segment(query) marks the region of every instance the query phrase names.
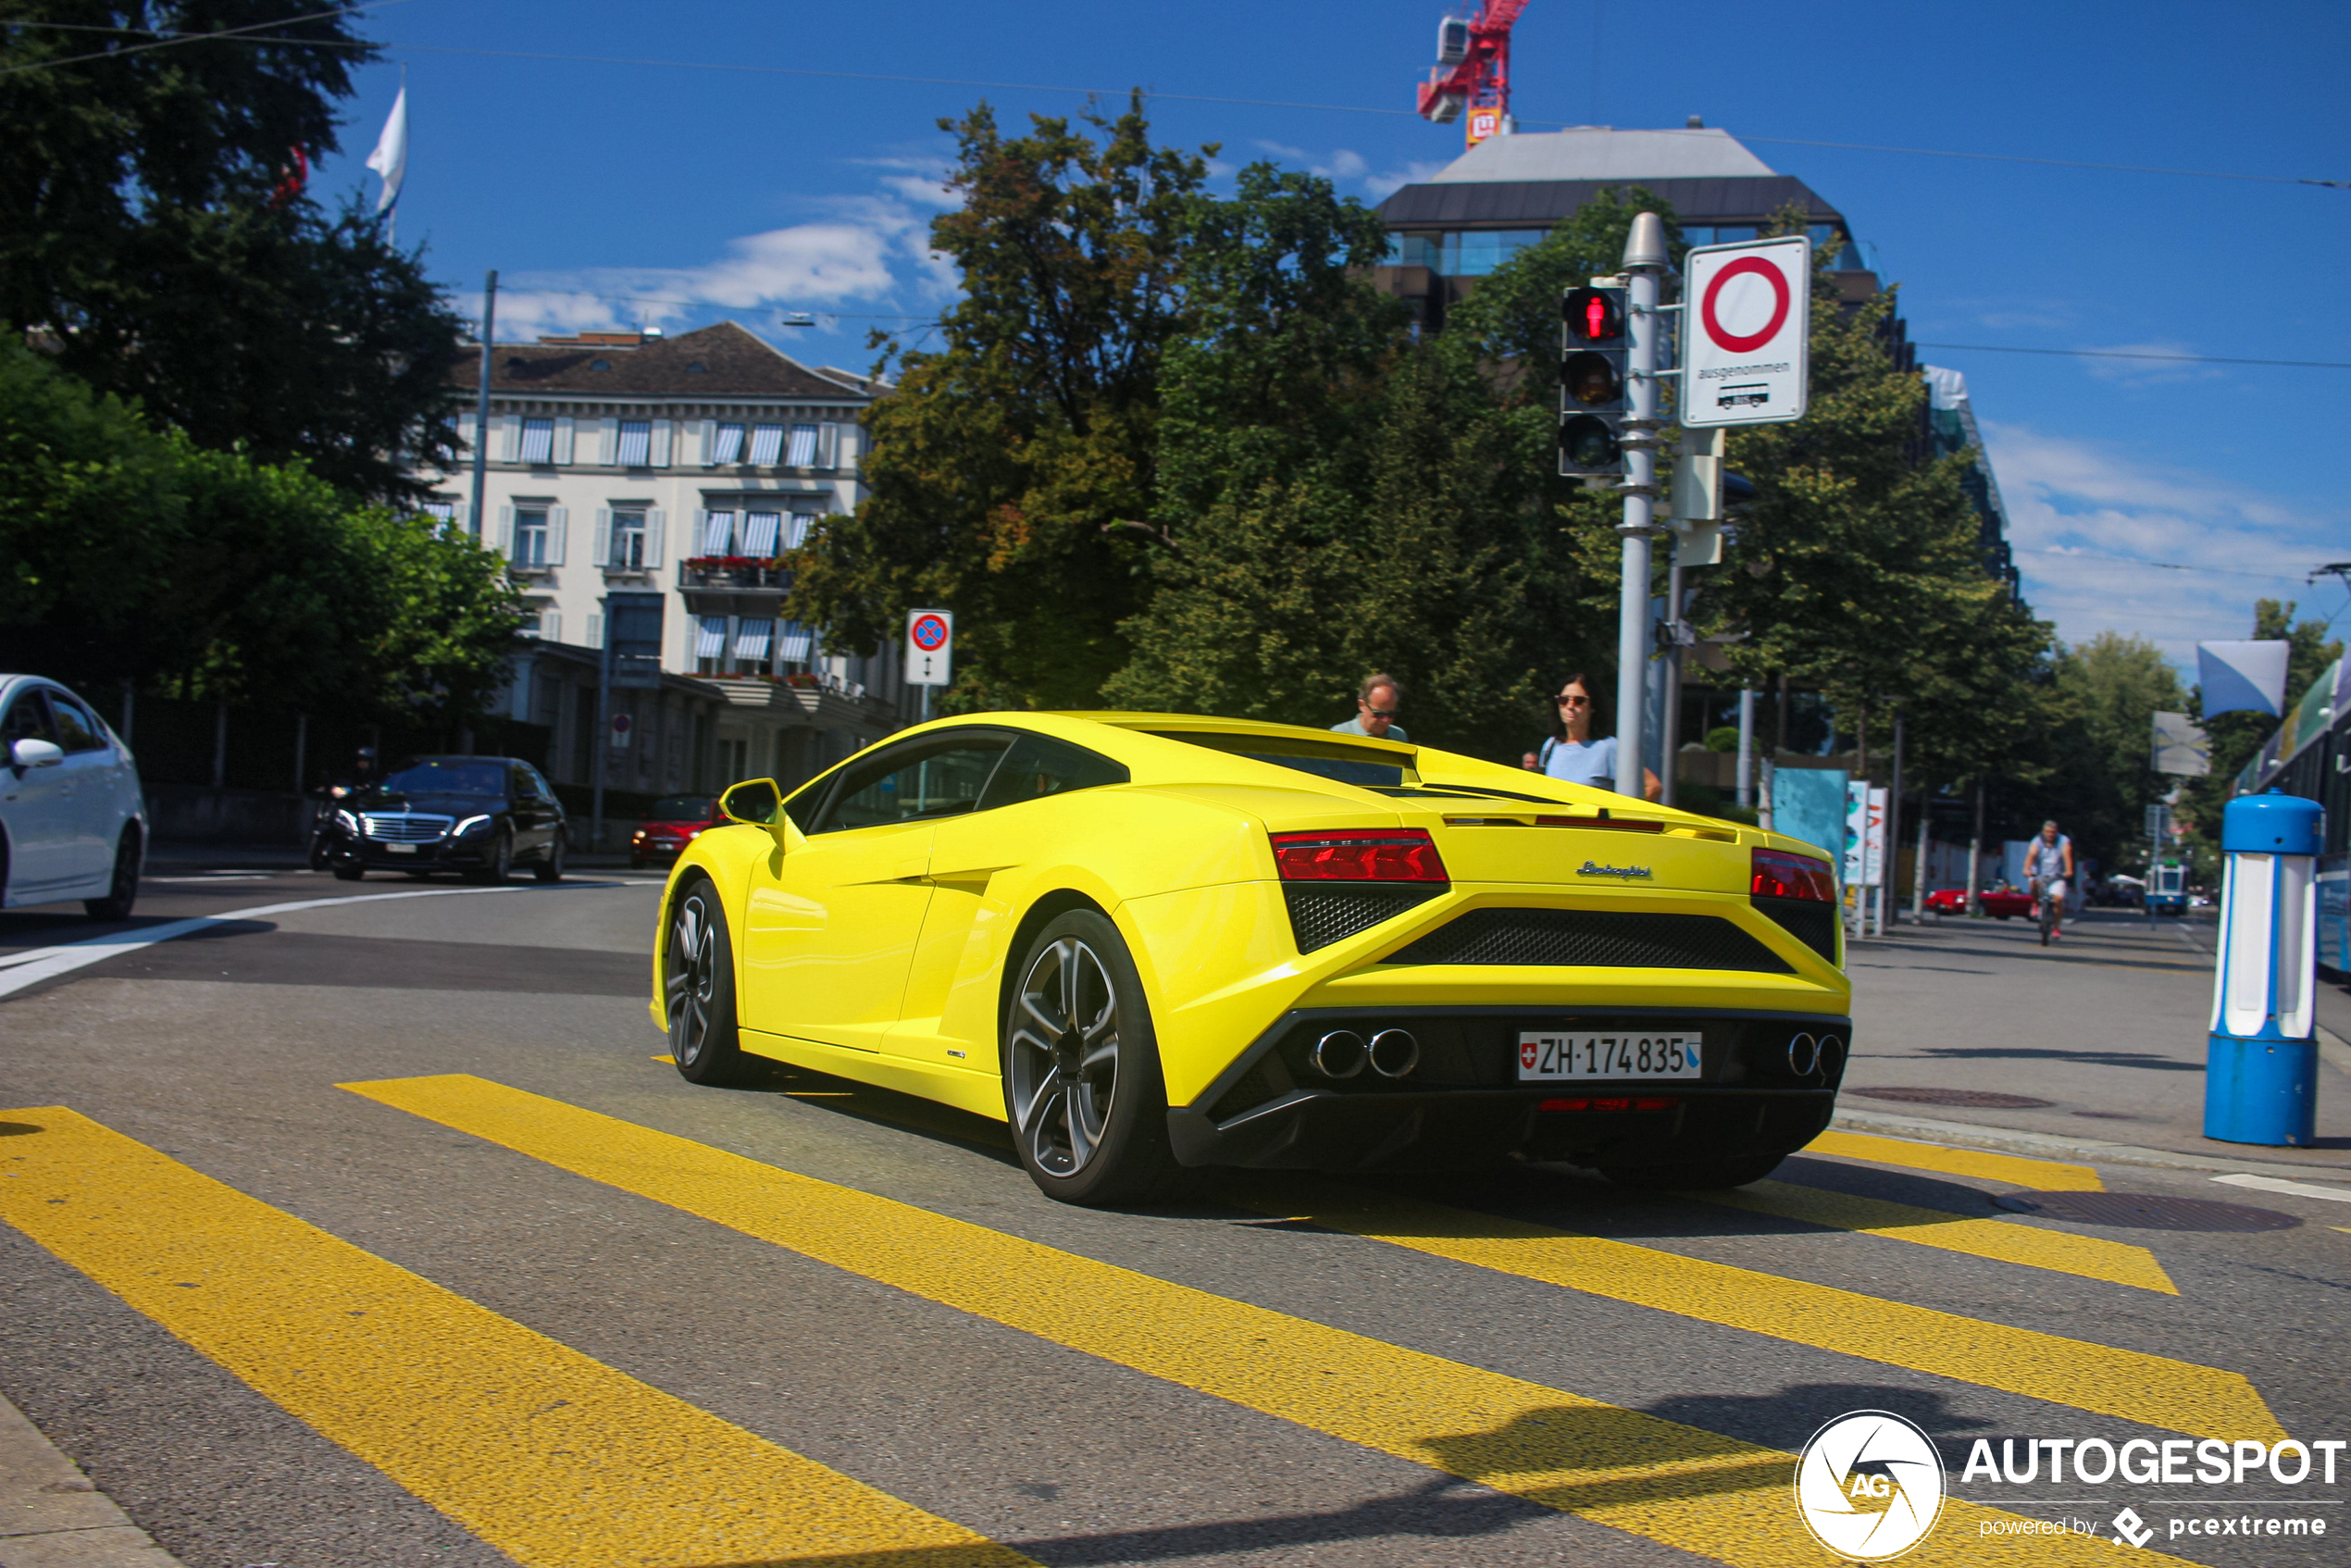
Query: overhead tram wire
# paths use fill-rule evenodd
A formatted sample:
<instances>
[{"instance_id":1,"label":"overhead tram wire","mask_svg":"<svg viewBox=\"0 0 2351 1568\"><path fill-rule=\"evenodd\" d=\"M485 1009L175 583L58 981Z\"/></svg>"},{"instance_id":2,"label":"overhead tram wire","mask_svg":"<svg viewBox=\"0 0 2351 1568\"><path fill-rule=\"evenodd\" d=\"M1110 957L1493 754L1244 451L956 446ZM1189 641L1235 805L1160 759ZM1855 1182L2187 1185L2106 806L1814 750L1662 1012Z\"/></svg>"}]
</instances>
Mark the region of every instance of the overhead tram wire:
<instances>
[{"instance_id":1,"label":"overhead tram wire","mask_svg":"<svg viewBox=\"0 0 2351 1568\"><path fill-rule=\"evenodd\" d=\"M1917 348L1960 352L1986 352L2077 357L2096 357L2185 364L2225 364L2253 366L2351 369L2351 362L2321 362L2183 355L2155 354L2128 351L2042 348L1999 345L1969 345L1916 342L1911 345Z\"/></svg>"},{"instance_id":2,"label":"overhead tram wire","mask_svg":"<svg viewBox=\"0 0 2351 1568\"><path fill-rule=\"evenodd\" d=\"M2069 549L2059 547L2017 547L2017 553L2071 560L2097 560L2166 570L2233 576L2272 581L2308 582L2308 578L2294 574L2268 573L2177 563L2169 563L2087 549Z\"/></svg>"},{"instance_id":3,"label":"overhead tram wire","mask_svg":"<svg viewBox=\"0 0 2351 1568\"><path fill-rule=\"evenodd\" d=\"M352 41L252 38L243 41L305 46L374 49L385 54L413 53L567 63L651 67L850 81L964 87L1116 98L1131 90L1001 81L641 57L606 56ZM2351 189L2351 180L2180 169L2009 155L1739 134L1741 142L2015 163L2052 167ZM1144 97L1176 102L1283 108L1418 118L1416 111L1362 106L1143 91ZM233 31L172 35L169 43L230 38ZM1520 118L1522 124L1587 130L1576 122ZM399 0L372 0L319 16L341 15ZM70 62L60 59L6 68L6 72ZM0 26L50 25L19 19L0 20ZM1652 134L1700 134L1678 127ZM75 29L142 33L149 30Z\"/></svg>"},{"instance_id":4,"label":"overhead tram wire","mask_svg":"<svg viewBox=\"0 0 2351 1568\"><path fill-rule=\"evenodd\" d=\"M297 39L252 36L259 30L347 16L404 2L400 0L363 0L355 4L294 18L280 18L238 28L206 31L159 32L155 30L103 28L73 24L50 24L35 19L0 19L0 26L14 28L49 28L55 31L95 31L152 37L155 42L52 59L31 61L0 68L0 77L53 67L120 58L155 50L202 42L232 42L302 47L338 47L372 50L379 46L364 41Z\"/></svg>"}]
</instances>

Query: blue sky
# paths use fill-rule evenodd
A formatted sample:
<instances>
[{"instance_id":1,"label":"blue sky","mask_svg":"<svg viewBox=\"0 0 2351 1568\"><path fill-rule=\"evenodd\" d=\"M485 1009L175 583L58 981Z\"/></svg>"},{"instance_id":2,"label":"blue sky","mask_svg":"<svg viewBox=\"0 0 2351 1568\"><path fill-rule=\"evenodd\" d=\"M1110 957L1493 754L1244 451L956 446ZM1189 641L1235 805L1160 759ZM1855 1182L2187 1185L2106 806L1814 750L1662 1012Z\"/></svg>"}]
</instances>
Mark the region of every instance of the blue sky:
<instances>
[{"instance_id":1,"label":"blue sky","mask_svg":"<svg viewBox=\"0 0 2351 1568\"><path fill-rule=\"evenodd\" d=\"M1460 131L1399 114L1271 106L1271 102L1407 112L1445 5L1378 0L1342 5L904 3L871 8L753 0L397 0L362 23L393 53L362 73L342 154L319 169L321 194L376 185L361 166L406 67L413 137L399 230L472 311L485 268L501 269L501 339L575 328L739 320L803 360L865 367L865 330L925 318L953 287L922 243L947 143L934 123L986 96L1005 118L1075 111L1081 95L1036 88L1147 89L1162 141L1221 143L1226 167L1263 158L1322 171L1369 202L1457 156ZM1827 197L1874 246L1919 342L2117 350L2351 362L2351 189L2050 167L1787 143L1845 143L2304 179L2351 180L2344 68L2351 61L2351 8L2338 4L1747 4L1533 0L1515 34L1514 108L1525 131L1568 123L1674 128L1697 113ZM2346 603L2341 587L2301 585L2310 566L2351 557L2351 510L2338 479L2351 371L2047 357L1932 348L1922 356L1966 373L2009 504L2029 600L2071 641L2108 628L2148 635L2192 666L2196 639L2247 635L2254 598L2292 596L2324 618ZM1002 89L786 73L850 72L1033 85ZM751 68L596 63L521 56L595 56ZM820 313L816 330L781 327L785 310Z\"/></svg>"}]
</instances>

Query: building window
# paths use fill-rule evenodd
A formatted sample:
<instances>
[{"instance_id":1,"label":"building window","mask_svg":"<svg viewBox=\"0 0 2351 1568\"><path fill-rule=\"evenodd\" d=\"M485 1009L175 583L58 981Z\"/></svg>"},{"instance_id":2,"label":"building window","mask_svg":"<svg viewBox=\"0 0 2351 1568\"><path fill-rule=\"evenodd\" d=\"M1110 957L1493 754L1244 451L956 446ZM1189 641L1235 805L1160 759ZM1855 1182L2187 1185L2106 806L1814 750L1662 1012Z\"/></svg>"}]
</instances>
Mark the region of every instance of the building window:
<instances>
[{"instance_id":1,"label":"building window","mask_svg":"<svg viewBox=\"0 0 2351 1568\"><path fill-rule=\"evenodd\" d=\"M1405 233L1391 237L1387 260L1392 264L1437 268L1440 263L1441 236L1424 233Z\"/></svg>"},{"instance_id":2,"label":"building window","mask_svg":"<svg viewBox=\"0 0 2351 1568\"><path fill-rule=\"evenodd\" d=\"M721 616L705 616L697 618L694 648L697 674L715 675L722 673L727 641L728 617Z\"/></svg>"},{"instance_id":3,"label":"building window","mask_svg":"<svg viewBox=\"0 0 2351 1568\"><path fill-rule=\"evenodd\" d=\"M746 557L769 558L777 554L777 543L781 518L778 513L750 513L746 515L743 535L742 553Z\"/></svg>"},{"instance_id":4,"label":"building window","mask_svg":"<svg viewBox=\"0 0 2351 1568\"><path fill-rule=\"evenodd\" d=\"M548 465L554 461L554 420L551 417L529 417L523 420L519 454L519 461L529 465Z\"/></svg>"},{"instance_id":5,"label":"building window","mask_svg":"<svg viewBox=\"0 0 2351 1568\"><path fill-rule=\"evenodd\" d=\"M787 462L789 466L802 467L816 466L818 428L812 424L798 424L791 427Z\"/></svg>"},{"instance_id":6,"label":"building window","mask_svg":"<svg viewBox=\"0 0 2351 1568\"><path fill-rule=\"evenodd\" d=\"M754 427L752 432L749 463L760 467L775 467L780 462L783 448L784 426L763 424Z\"/></svg>"},{"instance_id":7,"label":"building window","mask_svg":"<svg viewBox=\"0 0 2351 1568\"><path fill-rule=\"evenodd\" d=\"M612 513L611 548L608 559L609 569L620 571L642 571L646 565L647 518L643 510L616 510Z\"/></svg>"},{"instance_id":8,"label":"building window","mask_svg":"<svg viewBox=\"0 0 2351 1568\"><path fill-rule=\"evenodd\" d=\"M786 665L804 668L811 659L814 641L811 629L801 623L785 621L774 653L779 667Z\"/></svg>"},{"instance_id":9,"label":"building window","mask_svg":"<svg viewBox=\"0 0 2351 1568\"><path fill-rule=\"evenodd\" d=\"M431 497L424 501L419 507L420 515L432 519L435 530L446 535L454 535L461 531L459 522L461 504L450 498Z\"/></svg>"},{"instance_id":10,"label":"building window","mask_svg":"<svg viewBox=\"0 0 2351 1568\"><path fill-rule=\"evenodd\" d=\"M515 567L529 569L544 568L549 563L549 508L542 506L516 506L514 513L514 535L511 559Z\"/></svg>"},{"instance_id":11,"label":"building window","mask_svg":"<svg viewBox=\"0 0 2351 1568\"><path fill-rule=\"evenodd\" d=\"M739 423L719 423L714 429L710 463L714 466L728 466L740 464L743 459L745 427Z\"/></svg>"},{"instance_id":12,"label":"building window","mask_svg":"<svg viewBox=\"0 0 2351 1568\"><path fill-rule=\"evenodd\" d=\"M786 536L784 548L788 550L799 550L805 546L810 531L820 515L814 513L796 513L791 516L790 529Z\"/></svg>"},{"instance_id":13,"label":"building window","mask_svg":"<svg viewBox=\"0 0 2351 1568\"><path fill-rule=\"evenodd\" d=\"M723 557L733 554L733 536L735 515L732 511L712 511L705 514L703 534L700 543L700 554L705 556Z\"/></svg>"},{"instance_id":14,"label":"building window","mask_svg":"<svg viewBox=\"0 0 2351 1568\"><path fill-rule=\"evenodd\" d=\"M624 420L620 422L616 462L623 467L646 467L651 465L652 426L648 420Z\"/></svg>"},{"instance_id":15,"label":"building window","mask_svg":"<svg viewBox=\"0 0 2351 1568\"><path fill-rule=\"evenodd\" d=\"M740 673L770 673L769 661L775 624L774 619L746 619L738 622L733 652L736 670Z\"/></svg>"}]
</instances>

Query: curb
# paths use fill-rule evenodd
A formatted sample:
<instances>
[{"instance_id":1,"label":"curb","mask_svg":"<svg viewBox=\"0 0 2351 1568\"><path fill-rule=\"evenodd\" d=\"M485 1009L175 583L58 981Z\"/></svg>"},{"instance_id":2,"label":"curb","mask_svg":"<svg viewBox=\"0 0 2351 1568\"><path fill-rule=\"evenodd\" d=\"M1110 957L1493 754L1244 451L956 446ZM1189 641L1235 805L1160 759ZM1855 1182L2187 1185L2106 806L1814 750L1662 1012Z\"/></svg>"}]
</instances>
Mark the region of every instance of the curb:
<instances>
[{"instance_id":1,"label":"curb","mask_svg":"<svg viewBox=\"0 0 2351 1568\"><path fill-rule=\"evenodd\" d=\"M180 1561L162 1549L6 1399L0 1397L0 1557L14 1568L180 1568Z\"/></svg>"},{"instance_id":2,"label":"curb","mask_svg":"<svg viewBox=\"0 0 2351 1568\"><path fill-rule=\"evenodd\" d=\"M2089 1139L2070 1139L2033 1132L1876 1113L1839 1110L1832 1119L1833 1128L2030 1155L2067 1155L2078 1160L2207 1172L2258 1174L2303 1179L2351 1179L2351 1169L2214 1157L2144 1148Z\"/></svg>"}]
</instances>

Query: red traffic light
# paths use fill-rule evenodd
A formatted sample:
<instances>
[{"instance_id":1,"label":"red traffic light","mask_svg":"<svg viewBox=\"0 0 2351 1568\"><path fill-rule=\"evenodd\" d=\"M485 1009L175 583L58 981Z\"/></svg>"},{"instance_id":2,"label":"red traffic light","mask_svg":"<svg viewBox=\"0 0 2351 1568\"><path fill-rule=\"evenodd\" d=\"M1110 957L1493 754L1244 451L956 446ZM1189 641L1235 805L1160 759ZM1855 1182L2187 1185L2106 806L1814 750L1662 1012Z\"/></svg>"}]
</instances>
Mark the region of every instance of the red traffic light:
<instances>
[{"instance_id":1,"label":"red traffic light","mask_svg":"<svg viewBox=\"0 0 2351 1568\"><path fill-rule=\"evenodd\" d=\"M1626 290L1586 286L1569 291L1563 301L1563 315L1569 338L1575 342L1604 344L1620 342L1626 333Z\"/></svg>"}]
</instances>

